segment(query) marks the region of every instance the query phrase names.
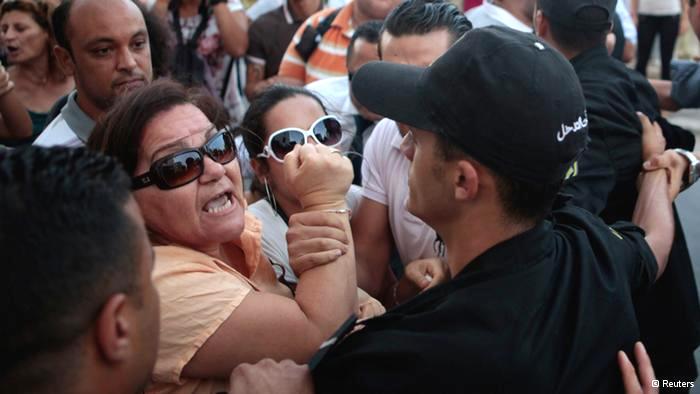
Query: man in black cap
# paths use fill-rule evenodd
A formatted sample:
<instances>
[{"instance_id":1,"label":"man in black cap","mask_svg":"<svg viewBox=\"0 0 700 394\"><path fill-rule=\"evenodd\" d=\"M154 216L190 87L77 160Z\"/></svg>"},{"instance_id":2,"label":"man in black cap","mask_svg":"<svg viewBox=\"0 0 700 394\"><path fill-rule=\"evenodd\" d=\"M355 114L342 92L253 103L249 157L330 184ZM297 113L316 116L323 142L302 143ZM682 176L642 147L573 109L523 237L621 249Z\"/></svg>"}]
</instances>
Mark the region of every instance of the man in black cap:
<instances>
[{"instance_id":1,"label":"man in black cap","mask_svg":"<svg viewBox=\"0 0 700 394\"><path fill-rule=\"evenodd\" d=\"M647 289L663 271L673 232L670 200L676 192L668 190L666 174L659 171L643 175L635 220L646 232L627 222L609 227L587 211L555 200L564 176L586 146L588 121L583 96L573 70L563 55L530 35L499 27L470 30L428 68L383 62L367 64L353 77L352 87L357 99L371 111L401 122L410 129L402 144L411 163L407 209L435 229L444 241L453 280L427 291L381 316L363 323L364 327L341 340L340 335L326 342L325 359L310 364L317 393L439 393L550 392L573 393L622 392L622 386L615 360L617 349L629 350L639 335L631 295ZM248 389L307 392L310 379L294 364L266 361L258 367L240 366L232 376L234 394Z\"/></svg>"},{"instance_id":2,"label":"man in black cap","mask_svg":"<svg viewBox=\"0 0 700 394\"><path fill-rule=\"evenodd\" d=\"M591 141L587 150L576 164L570 178L565 183L563 191L572 195L574 203L601 217L608 223L631 219L637 196L635 184L642 162L642 142L641 127L635 111L641 111L663 124L668 148L693 149L694 139L692 135L671 126L658 116L658 100L650 85L642 76L608 55L605 46L605 37L611 26L616 0L538 0L535 20L536 34L562 52L571 62L579 78L586 101ZM693 353L700 342L700 309L691 263L680 222L676 220L676 235L670 256L668 270L650 292L637 298L637 313L642 335L660 379L694 381L697 376Z\"/></svg>"}]
</instances>

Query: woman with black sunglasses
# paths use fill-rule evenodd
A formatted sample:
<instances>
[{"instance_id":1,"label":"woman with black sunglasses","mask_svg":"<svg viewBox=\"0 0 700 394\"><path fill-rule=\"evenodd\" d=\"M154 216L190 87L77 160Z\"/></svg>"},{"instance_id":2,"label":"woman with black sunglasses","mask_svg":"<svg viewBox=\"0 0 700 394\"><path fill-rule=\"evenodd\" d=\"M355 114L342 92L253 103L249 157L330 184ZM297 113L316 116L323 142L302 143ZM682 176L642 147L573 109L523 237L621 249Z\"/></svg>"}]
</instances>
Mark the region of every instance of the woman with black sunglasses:
<instances>
[{"instance_id":1,"label":"woman with black sunglasses","mask_svg":"<svg viewBox=\"0 0 700 394\"><path fill-rule=\"evenodd\" d=\"M251 103L237 132L242 134L244 143L251 159L250 163L265 197L250 205L250 211L263 223L262 246L265 253L272 262L278 274L283 275L284 279L293 285L299 281L289 265L288 246L285 236L288 228L288 218L301 210L301 205L292 193L284 177L283 168L284 157L297 145L307 143L338 147L343 135L339 120L328 115L321 101L311 92L303 88L284 85L275 85L260 93ZM361 197L361 188L352 184L345 201L350 209L355 209Z\"/></svg>"},{"instance_id":2,"label":"woman with black sunglasses","mask_svg":"<svg viewBox=\"0 0 700 394\"><path fill-rule=\"evenodd\" d=\"M148 392L214 393L226 390L228 377L235 366L245 362L256 362L263 358L286 359L307 362L318 348L357 307L356 282L348 210L343 199L352 178L351 162L326 147L308 144L290 153L292 159L285 166L289 184L305 209L291 218L290 235L299 256L310 254L333 263L307 270L301 276L295 295L277 281L269 261L260 250L260 224L245 212L241 176L232 135L226 127L228 116L216 99L187 90L175 82L160 80L138 90L118 102L93 130L88 146L118 158L133 177L134 196L144 217L155 250L154 281L161 298L161 324L158 356Z\"/></svg>"}]
</instances>

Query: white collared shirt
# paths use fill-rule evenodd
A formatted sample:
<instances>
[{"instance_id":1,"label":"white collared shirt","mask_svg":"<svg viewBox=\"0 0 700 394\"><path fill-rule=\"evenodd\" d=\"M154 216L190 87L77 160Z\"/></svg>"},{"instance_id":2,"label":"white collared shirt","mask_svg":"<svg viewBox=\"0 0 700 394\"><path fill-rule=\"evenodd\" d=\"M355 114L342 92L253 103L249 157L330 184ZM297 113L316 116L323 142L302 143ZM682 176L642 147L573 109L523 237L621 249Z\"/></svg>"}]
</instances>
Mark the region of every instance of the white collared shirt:
<instances>
[{"instance_id":1,"label":"white collared shirt","mask_svg":"<svg viewBox=\"0 0 700 394\"><path fill-rule=\"evenodd\" d=\"M465 13L465 14L472 24L474 28L478 28L492 26L502 26L523 32L529 33L533 33L533 29L519 20L509 12L503 8L490 3L486 0L484 0L482 5L471 9Z\"/></svg>"}]
</instances>

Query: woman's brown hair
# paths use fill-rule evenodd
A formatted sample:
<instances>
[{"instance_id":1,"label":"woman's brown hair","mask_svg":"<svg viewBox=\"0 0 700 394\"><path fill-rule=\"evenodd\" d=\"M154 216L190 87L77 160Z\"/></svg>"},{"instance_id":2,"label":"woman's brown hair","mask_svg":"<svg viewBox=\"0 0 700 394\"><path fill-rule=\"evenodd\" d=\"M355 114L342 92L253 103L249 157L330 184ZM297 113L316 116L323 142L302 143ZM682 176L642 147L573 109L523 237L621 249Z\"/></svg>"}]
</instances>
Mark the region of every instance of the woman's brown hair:
<instances>
[{"instance_id":1,"label":"woman's brown hair","mask_svg":"<svg viewBox=\"0 0 700 394\"><path fill-rule=\"evenodd\" d=\"M200 88L187 88L177 82L164 78L136 90L118 100L112 108L97 123L87 143L88 147L114 157L118 159L130 175L134 175L138 158L138 153L146 125L158 114L180 105L191 104L200 109L211 122L219 129L229 125L230 117L220 102L206 91Z\"/></svg>"}]
</instances>

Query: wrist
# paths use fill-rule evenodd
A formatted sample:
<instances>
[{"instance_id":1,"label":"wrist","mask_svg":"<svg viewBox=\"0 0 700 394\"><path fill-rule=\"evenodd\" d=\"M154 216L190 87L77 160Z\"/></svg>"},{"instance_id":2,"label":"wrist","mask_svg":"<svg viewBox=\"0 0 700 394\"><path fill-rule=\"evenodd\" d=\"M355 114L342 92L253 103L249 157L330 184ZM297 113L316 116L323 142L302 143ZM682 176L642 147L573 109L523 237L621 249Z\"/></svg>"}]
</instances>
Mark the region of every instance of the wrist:
<instances>
[{"instance_id":1,"label":"wrist","mask_svg":"<svg viewBox=\"0 0 700 394\"><path fill-rule=\"evenodd\" d=\"M344 200L340 201L334 202L329 202L309 204L302 204L304 211L308 212L311 211L327 211L331 212L348 210L347 211L351 211L347 207L347 205Z\"/></svg>"},{"instance_id":2,"label":"wrist","mask_svg":"<svg viewBox=\"0 0 700 394\"><path fill-rule=\"evenodd\" d=\"M0 90L0 98L5 96L14 89L15 86L13 81L9 81L5 87L1 89Z\"/></svg>"},{"instance_id":3,"label":"wrist","mask_svg":"<svg viewBox=\"0 0 700 394\"><path fill-rule=\"evenodd\" d=\"M673 150L682 156L686 161L688 165L686 169L683 174L683 185L681 190L683 190L690 186L697 181L700 176L700 161L693 153L686 150L677 148Z\"/></svg>"}]
</instances>

